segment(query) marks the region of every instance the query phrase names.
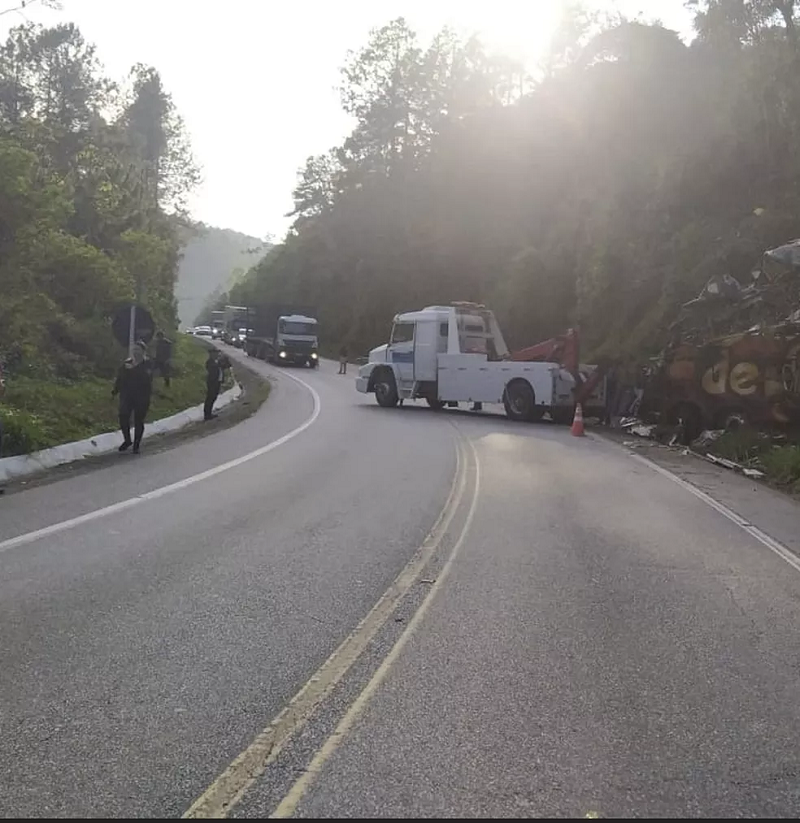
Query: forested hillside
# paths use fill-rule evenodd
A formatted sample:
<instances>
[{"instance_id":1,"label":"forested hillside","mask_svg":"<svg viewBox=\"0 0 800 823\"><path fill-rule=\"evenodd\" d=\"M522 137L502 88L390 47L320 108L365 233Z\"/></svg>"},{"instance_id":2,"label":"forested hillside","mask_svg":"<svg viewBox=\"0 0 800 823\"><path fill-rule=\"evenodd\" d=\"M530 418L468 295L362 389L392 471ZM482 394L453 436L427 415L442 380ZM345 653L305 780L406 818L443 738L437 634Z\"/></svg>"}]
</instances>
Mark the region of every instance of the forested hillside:
<instances>
[{"instance_id":1,"label":"forested hillside","mask_svg":"<svg viewBox=\"0 0 800 823\"><path fill-rule=\"evenodd\" d=\"M119 304L139 296L159 326L170 334L177 324L175 286L182 239L188 223L184 215L184 200L199 178L180 119L156 69L138 64L119 88L104 76L93 51L74 24L45 28L30 24L13 29L0 51L0 363L4 364L8 387L0 405L3 429L3 456L22 453L113 428L117 410L110 398L110 378L127 352L111 336L111 317ZM204 356L192 343L177 338L174 354L175 377L168 392L156 388L152 409L154 415L168 415L200 401L203 393Z\"/></svg>"},{"instance_id":2,"label":"forested hillside","mask_svg":"<svg viewBox=\"0 0 800 823\"><path fill-rule=\"evenodd\" d=\"M85 374L110 374L123 353L111 336L109 318L118 304L139 295L162 328L171 329L176 325L175 287L185 198L199 178L181 121L156 69L137 64L122 87L115 86L100 70L93 47L71 23L47 29L28 24L13 29L0 51L0 356L14 375L40 376L55 380L73 380Z\"/></svg>"},{"instance_id":3,"label":"forested hillside","mask_svg":"<svg viewBox=\"0 0 800 823\"><path fill-rule=\"evenodd\" d=\"M693 3L697 36L688 44L661 25L622 21L604 24L578 11L567 17L537 78L527 78L511 64L490 59L477 41L461 42L446 30L425 46L401 19L375 32L360 53L350 55L342 72L341 102L358 124L344 144L308 161L295 192L295 223L287 238L234 289L229 298L238 303L274 299L317 303L328 340L347 340L354 351L384 340L392 313L453 299L485 301L496 308L513 344L533 343L577 322L592 355L642 356L658 348L681 303L694 297L712 274L727 272L745 281L761 250L800 234L800 61L797 32L798 3L761 0L699 0Z\"/></svg>"},{"instance_id":4,"label":"forested hillside","mask_svg":"<svg viewBox=\"0 0 800 823\"><path fill-rule=\"evenodd\" d=\"M262 240L228 229L224 229L197 223L185 231L183 235L185 242L179 267L176 291L179 319L183 325L194 325L204 306L211 296L227 291L236 272L242 273L256 263L267 251Z\"/></svg>"}]
</instances>

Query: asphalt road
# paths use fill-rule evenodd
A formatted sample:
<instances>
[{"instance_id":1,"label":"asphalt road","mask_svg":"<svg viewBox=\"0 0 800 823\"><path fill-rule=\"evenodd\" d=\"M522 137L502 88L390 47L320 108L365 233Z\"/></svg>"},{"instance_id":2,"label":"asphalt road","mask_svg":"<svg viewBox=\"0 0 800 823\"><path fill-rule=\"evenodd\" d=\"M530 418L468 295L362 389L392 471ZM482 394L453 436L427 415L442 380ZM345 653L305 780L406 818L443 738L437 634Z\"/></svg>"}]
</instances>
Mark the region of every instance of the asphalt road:
<instances>
[{"instance_id":1,"label":"asphalt road","mask_svg":"<svg viewBox=\"0 0 800 823\"><path fill-rule=\"evenodd\" d=\"M17 816L180 816L211 787L232 816L371 817L797 816L800 811L799 671L800 572L709 506L613 445L548 425L516 426L493 414L435 413L418 406L382 411L328 364L319 371L271 371L277 377L268 404L239 426L158 454L122 457L116 464L0 500L0 815ZM274 744L242 783L238 755L254 756L251 744L304 685L330 683L332 688L304 719L301 697L280 746ZM395 610L360 623L393 581L421 557ZM365 648L332 679L330 655L343 640ZM192 479L238 457L243 462L203 479ZM251 451L288 436L277 448L249 457ZM73 519L111 505L115 510L81 521ZM53 527L17 544L14 537ZM424 543L444 508L447 517ZM293 373L318 393L293 382Z\"/></svg>"}]
</instances>

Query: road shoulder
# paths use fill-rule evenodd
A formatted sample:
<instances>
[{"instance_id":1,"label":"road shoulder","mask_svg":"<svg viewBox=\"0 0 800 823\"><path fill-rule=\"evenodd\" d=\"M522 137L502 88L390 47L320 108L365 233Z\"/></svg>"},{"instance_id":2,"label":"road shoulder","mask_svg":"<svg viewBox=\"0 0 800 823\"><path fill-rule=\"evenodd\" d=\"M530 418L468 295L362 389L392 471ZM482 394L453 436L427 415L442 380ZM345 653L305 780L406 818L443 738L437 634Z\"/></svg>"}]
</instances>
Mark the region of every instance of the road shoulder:
<instances>
[{"instance_id":1,"label":"road shoulder","mask_svg":"<svg viewBox=\"0 0 800 823\"><path fill-rule=\"evenodd\" d=\"M242 394L234 401L220 410L214 420L191 423L177 430L147 437L147 453L156 454L173 449L188 442L200 439L232 427L244 421L258 411L270 395L270 384L266 377L237 358L233 366L234 377L242 389ZM118 461L116 451L99 455L87 457L14 480L5 481L2 485L5 496L99 469Z\"/></svg>"},{"instance_id":2,"label":"road shoulder","mask_svg":"<svg viewBox=\"0 0 800 823\"><path fill-rule=\"evenodd\" d=\"M591 435L608 444L610 448L621 448L631 456L637 455L648 460L711 497L783 545L796 555L800 556L800 533L797 528L800 517L800 503L790 496L772 488L761 482L748 478L716 465L686 450L667 446L642 438L632 438L624 436L618 432L602 432L596 429Z\"/></svg>"}]
</instances>

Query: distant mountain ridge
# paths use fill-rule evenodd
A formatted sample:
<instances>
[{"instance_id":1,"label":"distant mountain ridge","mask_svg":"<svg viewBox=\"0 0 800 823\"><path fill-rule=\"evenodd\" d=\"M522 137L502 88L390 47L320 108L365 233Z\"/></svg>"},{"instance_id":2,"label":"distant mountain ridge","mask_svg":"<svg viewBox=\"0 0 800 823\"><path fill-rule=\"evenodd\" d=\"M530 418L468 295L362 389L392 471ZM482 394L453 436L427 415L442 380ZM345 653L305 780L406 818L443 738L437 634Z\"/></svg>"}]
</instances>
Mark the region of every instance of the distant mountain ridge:
<instances>
[{"instance_id":1,"label":"distant mountain ridge","mask_svg":"<svg viewBox=\"0 0 800 823\"><path fill-rule=\"evenodd\" d=\"M175 292L178 305L178 315L182 326L192 326L209 296L219 290L225 291L236 270L247 270L261 259L272 246L261 239L232 230L196 223L193 228L187 230L187 240L182 253Z\"/></svg>"}]
</instances>

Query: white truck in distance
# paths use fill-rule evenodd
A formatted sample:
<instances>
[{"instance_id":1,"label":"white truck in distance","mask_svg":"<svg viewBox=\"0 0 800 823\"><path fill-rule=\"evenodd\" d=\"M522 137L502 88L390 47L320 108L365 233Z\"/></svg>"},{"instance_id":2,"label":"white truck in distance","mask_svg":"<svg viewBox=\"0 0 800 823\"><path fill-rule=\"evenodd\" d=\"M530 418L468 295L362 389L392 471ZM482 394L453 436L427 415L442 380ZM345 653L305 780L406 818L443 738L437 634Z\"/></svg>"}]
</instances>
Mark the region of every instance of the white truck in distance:
<instances>
[{"instance_id":1,"label":"white truck in distance","mask_svg":"<svg viewBox=\"0 0 800 823\"><path fill-rule=\"evenodd\" d=\"M574 409L573 390L576 382L571 374L557 363L513 361L494 314L483 306L471 303L454 303L449 306L430 306L421 310L395 315L389 343L371 350L368 362L360 368L356 383L358 392L375 394L378 404L384 407L392 407L402 400L425 399L434 410L456 405L461 402L503 404L508 418L517 421L537 421L548 412L555 421L570 420ZM605 383L603 379L585 405L587 415L605 406ZM591 372L595 366L580 366L581 374Z\"/></svg>"}]
</instances>

